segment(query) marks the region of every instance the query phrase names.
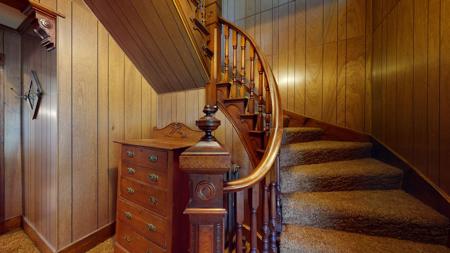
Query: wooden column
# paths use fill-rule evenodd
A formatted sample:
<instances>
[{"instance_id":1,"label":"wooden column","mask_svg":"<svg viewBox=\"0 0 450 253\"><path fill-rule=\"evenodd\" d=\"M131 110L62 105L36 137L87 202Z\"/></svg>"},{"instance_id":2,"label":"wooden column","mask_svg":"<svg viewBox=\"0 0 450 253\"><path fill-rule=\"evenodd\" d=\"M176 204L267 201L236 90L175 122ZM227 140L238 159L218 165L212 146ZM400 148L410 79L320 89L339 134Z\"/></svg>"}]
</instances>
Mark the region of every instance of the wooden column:
<instances>
[{"instance_id":1,"label":"wooden column","mask_svg":"<svg viewBox=\"0 0 450 253\"><path fill-rule=\"evenodd\" d=\"M216 105L217 101L216 92L216 83L220 82L221 76L221 27L219 22L219 18L221 15L221 0L202 0L205 1L205 25L209 32L208 47L213 54L211 61L210 81L207 85L206 92L206 104L212 105Z\"/></svg>"},{"instance_id":2,"label":"wooden column","mask_svg":"<svg viewBox=\"0 0 450 253\"><path fill-rule=\"evenodd\" d=\"M231 160L230 155L215 138L211 133L220 125L220 121L213 116L218 109L217 106L212 106L206 105L203 111L206 115L196 122L197 126L206 133L197 144L183 152L180 158L180 169L189 175L191 187L190 192L190 201L184 213L190 216L190 253L224 253L224 219L227 212L224 208L223 197L223 186L224 174L231 168Z\"/></svg>"}]
</instances>

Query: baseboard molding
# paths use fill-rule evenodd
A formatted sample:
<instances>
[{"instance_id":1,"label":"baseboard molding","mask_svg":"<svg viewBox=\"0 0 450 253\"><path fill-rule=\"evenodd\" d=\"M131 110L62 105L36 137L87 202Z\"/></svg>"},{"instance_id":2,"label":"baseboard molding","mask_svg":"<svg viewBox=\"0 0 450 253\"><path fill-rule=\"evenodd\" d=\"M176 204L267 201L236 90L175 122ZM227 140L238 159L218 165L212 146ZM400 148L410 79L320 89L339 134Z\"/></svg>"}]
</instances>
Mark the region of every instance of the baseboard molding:
<instances>
[{"instance_id":1,"label":"baseboard molding","mask_svg":"<svg viewBox=\"0 0 450 253\"><path fill-rule=\"evenodd\" d=\"M24 216L23 220L22 225L23 223L23 228L25 232L35 244L41 253L54 253L57 251L51 245L35 228Z\"/></svg>"},{"instance_id":2,"label":"baseboard molding","mask_svg":"<svg viewBox=\"0 0 450 253\"><path fill-rule=\"evenodd\" d=\"M106 240L114 235L115 229L115 221L102 227L88 235L69 245L59 250L57 250L35 229L33 225L28 222L25 217L23 220L23 228L25 232L31 239L42 253L74 253L85 252L91 249L100 243Z\"/></svg>"},{"instance_id":3,"label":"baseboard molding","mask_svg":"<svg viewBox=\"0 0 450 253\"><path fill-rule=\"evenodd\" d=\"M373 136L350 129L342 127L336 126L332 124L313 119L299 114L284 110L283 113L290 118L289 122L289 126L302 127L318 127L324 130L323 138L327 139L345 141L365 141L374 143L373 154L374 158L401 169L404 171L404 178L402 188L407 192L450 219L450 197L439 187L430 180L418 169L397 153L382 142Z\"/></svg>"},{"instance_id":4,"label":"baseboard molding","mask_svg":"<svg viewBox=\"0 0 450 253\"><path fill-rule=\"evenodd\" d=\"M104 226L92 233L86 236L66 247L58 251L60 253L74 253L85 252L91 249L100 243L106 240L114 235L115 231L115 222L110 223Z\"/></svg>"},{"instance_id":5,"label":"baseboard molding","mask_svg":"<svg viewBox=\"0 0 450 253\"><path fill-rule=\"evenodd\" d=\"M8 232L22 227L22 216L15 216L17 217L10 218L0 222L0 235L4 234Z\"/></svg>"},{"instance_id":6,"label":"baseboard molding","mask_svg":"<svg viewBox=\"0 0 450 253\"><path fill-rule=\"evenodd\" d=\"M404 178L402 188L407 192L439 212L450 219L450 198L448 194L443 191L440 187L435 184L418 169L410 163L404 158L375 137L372 137L372 143L374 144L373 155L375 158L393 166L397 167L403 170L404 174Z\"/></svg>"},{"instance_id":7,"label":"baseboard molding","mask_svg":"<svg viewBox=\"0 0 450 253\"><path fill-rule=\"evenodd\" d=\"M308 117L295 113L289 111L283 110L283 115L288 116L289 118L289 127L317 127L323 129L323 133L322 138L329 140L343 141L347 141L366 142L370 141L370 135L363 133L347 128L338 126Z\"/></svg>"}]
</instances>

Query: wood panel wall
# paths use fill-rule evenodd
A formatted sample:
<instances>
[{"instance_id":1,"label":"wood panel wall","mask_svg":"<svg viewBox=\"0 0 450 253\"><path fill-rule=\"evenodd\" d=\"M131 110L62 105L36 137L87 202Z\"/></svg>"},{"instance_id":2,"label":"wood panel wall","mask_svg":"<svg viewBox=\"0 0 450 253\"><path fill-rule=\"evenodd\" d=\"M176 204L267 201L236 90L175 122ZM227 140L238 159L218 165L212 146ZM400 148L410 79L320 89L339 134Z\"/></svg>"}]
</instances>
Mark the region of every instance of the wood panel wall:
<instances>
[{"instance_id":1,"label":"wood panel wall","mask_svg":"<svg viewBox=\"0 0 450 253\"><path fill-rule=\"evenodd\" d=\"M20 126L21 100L15 96L21 92L20 62L21 56L21 47L20 49L21 38L19 34L14 31L4 29L0 29L0 53L4 57L3 61L0 65L0 222L18 216L22 214L22 204L21 200L22 196L21 177L22 179L21 164L21 139Z\"/></svg>"},{"instance_id":2,"label":"wood panel wall","mask_svg":"<svg viewBox=\"0 0 450 253\"><path fill-rule=\"evenodd\" d=\"M118 146L112 141L127 138L147 138L151 136L152 129L156 124L157 95L135 67L82 0L41 0L44 4L64 14L67 18L58 20L58 49L50 53L44 52L38 44L28 39L23 41L23 80L28 80L28 69L37 69L45 92L38 119L30 120L29 113L23 113L25 177L25 217L51 248L58 250L67 246L111 223L115 218L115 202L117 163L119 159Z\"/></svg>"},{"instance_id":3,"label":"wood panel wall","mask_svg":"<svg viewBox=\"0 0 450 253\"><path fill-rule=\"evenodd\" d=\"M330 123L360 131L371 132L371 60L372 0L223 0L223 16L234 22L251 34L262 48L269 60L279 85L284 109L288 110Z\"/></svg>"},{"instance_id":4,"label":"wood panel wall","mask_svg":"<svg viewBox=\"0 0 450 253\"><path fill-rule=\"evenodd\" d=\"M373 57L373 134L401 155L415 166L428 178L447 193L450 193L450 76L448 70L450 66L450 39L448 35L450 31L450 0L374 0L373 11L374 22Z\"/></svg>"},{"instance_id":5,"label":"wood panel wall","mask_svg":"<svg viewBox=\"0 0 450 253\"><path fill-rule=\"evenodd\" d=\"M205 89L196 89L192 90L162 94L158 95L158 111L157 126L162 127L172 122L181 122L192 128L197 129L195 121L204 115L203 110L205 103ZM232 156L232 162L240 166L242 175L246 175L251 170L251 166L249 158L238 136L236 131L233 127L231 122L226 118L224 114L218 111L215 116L221 121L221 125L215 133L216 138L225 146Z\"/></svg>"}]
</instances>

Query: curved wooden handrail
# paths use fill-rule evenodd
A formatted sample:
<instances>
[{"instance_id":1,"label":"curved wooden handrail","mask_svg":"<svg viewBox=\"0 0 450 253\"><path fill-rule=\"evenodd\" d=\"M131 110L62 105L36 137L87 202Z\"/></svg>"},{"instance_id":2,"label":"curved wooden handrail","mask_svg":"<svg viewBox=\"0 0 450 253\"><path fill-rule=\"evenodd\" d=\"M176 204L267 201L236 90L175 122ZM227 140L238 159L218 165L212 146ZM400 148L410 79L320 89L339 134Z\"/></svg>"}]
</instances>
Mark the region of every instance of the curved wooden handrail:
<instances>
[{"instance_id":1,"label":"curved wooden handrail","mask_svg":"<svg viewBox=\"0 0 450 253\"><path fill-rule=\"evenodd\" d=\"M234 24L220 16L219 22L238 32L245 37L254 48L256 54L260 61L264 71L265 76L271 91L270 93L272 106L272 124L269 139L263 156L260 162L252 172L247 176L234 181L226 182L224 186L224 192L235 192L244 190L249 188L263 180L272 168L277 158L280 147L281 146L282 136L283 113L280 101L281 101L277 83L272 71L265 56L259 46L255 42L253 38Z\"/></svg>"}]
</instances>

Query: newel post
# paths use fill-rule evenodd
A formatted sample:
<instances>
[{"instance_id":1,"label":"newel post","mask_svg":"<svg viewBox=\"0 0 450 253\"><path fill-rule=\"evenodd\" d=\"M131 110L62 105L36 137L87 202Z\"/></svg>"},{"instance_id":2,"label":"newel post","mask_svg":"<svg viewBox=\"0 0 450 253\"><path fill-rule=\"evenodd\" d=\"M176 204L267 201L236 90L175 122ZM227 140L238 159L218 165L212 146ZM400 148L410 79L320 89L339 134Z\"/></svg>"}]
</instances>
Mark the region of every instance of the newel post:
<instances>
[{"instance_id":1,"label":"newel post","mask_svg":"<svg viewBox=\"0 0 450 253\"><path fill-rule=\"evenodd\" d=\"M190 200L184 213L190 216L190 253L224 253L224 219L227 212L224 208L223 197L223 188L224 174L229 170L231 163L230 155L224 148L215 138L211 133L220 125L220 121L213 116L217 110L217 106L212 106L206 105L203 111L205 116L196 121L197 126L206 133L199 142L181 154L180 159L180 169L189 175L190 181Z\"/></svg>"}]
</instances>

